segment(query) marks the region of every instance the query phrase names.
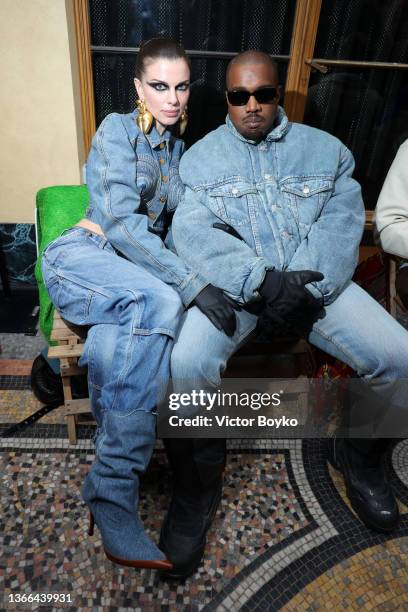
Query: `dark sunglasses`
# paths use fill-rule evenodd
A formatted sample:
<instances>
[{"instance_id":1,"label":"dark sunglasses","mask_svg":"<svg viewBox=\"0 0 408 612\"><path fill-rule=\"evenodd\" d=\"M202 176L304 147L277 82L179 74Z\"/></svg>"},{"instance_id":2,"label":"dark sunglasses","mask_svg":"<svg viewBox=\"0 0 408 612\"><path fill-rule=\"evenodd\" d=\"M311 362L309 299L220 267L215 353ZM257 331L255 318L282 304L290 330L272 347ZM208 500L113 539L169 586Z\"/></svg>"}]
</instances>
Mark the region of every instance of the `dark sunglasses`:
<instances>
[{"instance_id":1,"label":"dark sunglasses","mask_svg":"<svg viewBox=\"0 0 408 612\"><path fill-rule=\"evenodd\" d=\"M278 89L274 87L264 87L252 92L245 90L237 90L227 91L226 93L229 104L233 106L243 106L247 104L251 96L254 96L259 104L269 104L273 103L276 99L278 95Z\"/></svg>"}]
</instances>

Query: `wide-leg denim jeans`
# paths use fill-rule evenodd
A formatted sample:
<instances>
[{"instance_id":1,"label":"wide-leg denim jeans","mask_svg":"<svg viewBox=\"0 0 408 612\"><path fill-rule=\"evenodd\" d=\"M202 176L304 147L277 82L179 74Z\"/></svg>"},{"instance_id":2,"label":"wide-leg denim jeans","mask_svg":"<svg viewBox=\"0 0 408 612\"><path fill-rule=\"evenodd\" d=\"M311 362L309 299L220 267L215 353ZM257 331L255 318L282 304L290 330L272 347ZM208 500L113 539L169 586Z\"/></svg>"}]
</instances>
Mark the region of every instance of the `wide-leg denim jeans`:
<instances>
[{"instance_id":1,"label":"wide-leg denim jeans","mask_svg":"<svg viewBox=\"0 0 408 612\"><path fill-rule=\"evenodd\" d=\"M92 406L97 421L100 425L104 410L117 411L123 416L137 410L152 411L158 403L158 396L168 382L170 352L183 309L179 296L173 289L142 268L119 256L106 238L75 226L49 245L44 253L42 268L44 281L51 299L63 317L74 324L90 326L81 364L89 366L89 377Z\"/></svg>"}]
</instances>

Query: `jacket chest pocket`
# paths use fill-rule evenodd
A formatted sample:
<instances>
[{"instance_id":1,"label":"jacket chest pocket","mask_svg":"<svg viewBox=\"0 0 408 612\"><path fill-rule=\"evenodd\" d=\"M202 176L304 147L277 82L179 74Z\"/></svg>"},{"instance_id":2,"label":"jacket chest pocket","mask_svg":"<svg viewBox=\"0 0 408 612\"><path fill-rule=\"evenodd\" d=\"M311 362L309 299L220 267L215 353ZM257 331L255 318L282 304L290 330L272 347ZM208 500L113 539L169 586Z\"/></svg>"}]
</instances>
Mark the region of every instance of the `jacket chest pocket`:
<instances>
[{"instance_id":1,"label":"jacket chest pocket","mask_svg":"<svg viewBox=\"0 0 408 612\"><path fill-rule=\"evenodd\" d=\"M178 159L176 163L171 162L169 170L168 195L167 206L168 210L174 212L182 198L184 194L185 187L181 180L179 174Z\"/></svg>"},{"instance_id":2,"label":"jacket chest pocket","mask_svg":"<svg viewBox=\"0 0 408 612\"><path fill-rule=\"evenodd\" d=\"M141 200L146 206L149 201L153 199L157 188L157 178L158 174L155 163L151 158L151 156L145 155L138 155L136 166L136 181L137 187L140 193Z\"/></svg>"},{"instance_id":3,"label":"jacket chest pocket","mask_svg":"<svg viewBox=\"0 0 408 612\"><path fill-rule=\"evenodd\" d=\"M280 188L285 198L285 203L290 206L295 217L300 226L310 226L319 216L324 205L331 196L333 185L333 180L329 177L322 178L315 177L311 178L305 178L289 179L281 184Z\"/></svg>"},{"instance_id":4,"label":"jacket chest pocket","mask_svg":"<svg viewBox=\"0 0 408 612\"><path fill-rule=\"evenodd\" d=\"M251 185L242 183L231 183L231 184L219 186L212 189L209 193L208 204L214 213L227 223L236 226L249 224L251 219L256 213L256 198L257 192L256 188Z\"/></svg>"}]
</instances>

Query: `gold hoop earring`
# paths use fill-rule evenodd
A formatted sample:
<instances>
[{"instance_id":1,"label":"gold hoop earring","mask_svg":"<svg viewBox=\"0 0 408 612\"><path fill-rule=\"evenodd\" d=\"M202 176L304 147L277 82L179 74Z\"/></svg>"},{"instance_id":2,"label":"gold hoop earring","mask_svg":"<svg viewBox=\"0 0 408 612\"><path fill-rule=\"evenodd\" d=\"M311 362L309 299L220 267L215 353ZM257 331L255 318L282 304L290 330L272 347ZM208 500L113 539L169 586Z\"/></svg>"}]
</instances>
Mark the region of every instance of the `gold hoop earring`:
<instances>
[{"instance_id":1,"label":"gold hoop earring","mask_svg":"<svg viewBox=\"0 0 408 612\"><path fill-rule=\"evenodd\" d=\"M138 99L136 103L136 107L139 112L138 116L136 118L136 122L139 128L144 135L150 132L153 122L153 116L149 110L147 109L145 101Z\"/></svg>"},{"instance_id":2,"label":"gold hoop earring","mask_svg":"<svg viewBox=\"0 0 408 612\"><path fill-rule=\"evenodd\" d=\"M186 107L180 117L179 130L180 136L184 134L185 131L188 123L188 120L187 107Z\"/></svg>"}]
</instances>

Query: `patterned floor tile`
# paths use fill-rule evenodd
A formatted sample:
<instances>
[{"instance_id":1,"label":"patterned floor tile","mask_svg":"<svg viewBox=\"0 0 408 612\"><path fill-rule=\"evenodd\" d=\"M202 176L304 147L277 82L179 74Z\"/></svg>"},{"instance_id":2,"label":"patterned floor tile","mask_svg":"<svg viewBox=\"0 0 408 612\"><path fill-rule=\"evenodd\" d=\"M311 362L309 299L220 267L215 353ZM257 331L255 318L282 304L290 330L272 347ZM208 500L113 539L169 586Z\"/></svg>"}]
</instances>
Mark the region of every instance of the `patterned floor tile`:
<instances>
[{"instance_id":1,"label":"patterned floor tile","mask_svg":"<svg viewBox=\"0 0 408 612\"><path fill-rule=\"evenodd\" d=\"M195 575L182 584L162 581L157 573L147 570L135 571L114 565L105 558L98 530L92 538L87 535L87 513L80 494L82 482L93 460L93 425L80 427L78 445L69 446L62 408L58 408L25 430L0 440L1 499L0 504L0 592L4 597L0 609L41 609L36 603L18 606L8 599L15 594L58 593L70 594L72 602L42 609L73 608L77 610L228 611L328 610L408 610L408 440L396 443L385 459L385 466L400 507L401 522L394 534L382 535L369 531L360 521L349 505L341 475L327 464L327 443L323 440L229 440L223 499L209 535L203 562ZM152 462L142 484L140 512L149 534L157 540L170 495L170 474L161 441L158 441ZM28 381L2 377L0 381L0 430L35 412L40 406L28 387Z\"/></svg>"}]
</instances>

